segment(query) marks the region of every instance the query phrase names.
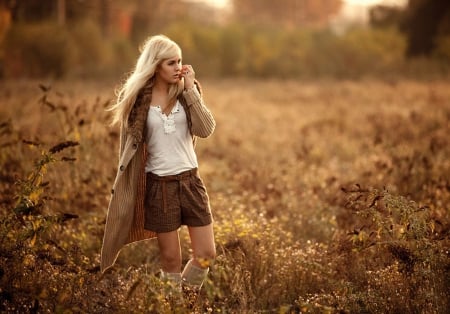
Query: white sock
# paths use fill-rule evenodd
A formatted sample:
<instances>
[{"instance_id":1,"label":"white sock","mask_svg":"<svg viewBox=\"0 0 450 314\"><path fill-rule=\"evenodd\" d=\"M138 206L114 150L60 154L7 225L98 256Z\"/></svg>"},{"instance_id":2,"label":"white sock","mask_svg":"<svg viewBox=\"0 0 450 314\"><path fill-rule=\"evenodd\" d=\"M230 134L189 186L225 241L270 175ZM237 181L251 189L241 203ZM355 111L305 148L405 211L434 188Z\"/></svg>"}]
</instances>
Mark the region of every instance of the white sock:
<instances>
[{"instance_id":1,"label":"white sock","mask_svg":"<svg viewBox=\"0 0 450 314\"><path fill-rule=\"evenodd\" d=\"M189 260L184 269L181 275L182 280L181 278L183 284L185 284L196 287L196 288L200 289L209 271L209 268L203 268L196 266L193 263L193 259Z\"/></svg>"},{"instance_id":2,"label":"white sock","mask_svg":"<svg viewBox=\"0 0 450 314\"><path fill-rule=\"evenodd\" d=\"M164 272L162 269L161 271L161 279L168 282L174 286L180 286L181 284L181 273L174 273Z\"/></svg>"}]
</instances>

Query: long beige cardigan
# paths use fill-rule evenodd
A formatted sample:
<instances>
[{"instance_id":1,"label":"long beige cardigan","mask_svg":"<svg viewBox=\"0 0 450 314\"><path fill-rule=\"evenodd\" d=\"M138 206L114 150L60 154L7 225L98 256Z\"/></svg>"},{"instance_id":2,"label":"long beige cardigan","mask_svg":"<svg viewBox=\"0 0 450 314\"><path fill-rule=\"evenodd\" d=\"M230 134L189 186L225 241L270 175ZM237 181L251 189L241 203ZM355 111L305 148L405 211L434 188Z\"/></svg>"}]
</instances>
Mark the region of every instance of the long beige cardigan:
<instances>
[{"instance_id":1,"label":"long beige cardigan","mask_svg":"<svg viewBox=\"0 0 450 314\"><path fill-rule=\"evenodd\" d=\"M134 116L138 121L140 117L141 123L130 123L127 129L120 127L120 146L118 171L114 182L107 215L101 254L101 273L105 272L109 268L113 266L123 246L133 242L154 238L156 234L144 229L145 163L145 159L147 154L144 135L145 123L150 103L148 100ZM215 121L211 113L205 105L202 98L200 85L196 81L196 87L182 93L179 99L185 109L193 140L197 137L205 138L212 134L215 128Z\"/></svg>"}]
</instances>

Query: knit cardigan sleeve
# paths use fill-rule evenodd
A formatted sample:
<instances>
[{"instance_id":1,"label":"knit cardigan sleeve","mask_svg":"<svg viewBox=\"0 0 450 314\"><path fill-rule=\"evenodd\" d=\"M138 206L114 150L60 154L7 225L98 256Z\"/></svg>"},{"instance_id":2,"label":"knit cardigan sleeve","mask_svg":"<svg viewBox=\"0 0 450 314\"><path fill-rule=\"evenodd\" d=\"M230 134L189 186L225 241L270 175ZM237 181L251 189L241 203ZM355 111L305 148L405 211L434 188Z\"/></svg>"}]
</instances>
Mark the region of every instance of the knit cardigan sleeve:
<instances>
[{"instance_id":1,"label":"knit cardigan sleeve","mask_svg":"<svg viewBox=\"0 0 450 314\"><path fill-rule=\"evenodd\" d=\"M191 88L183 92L183 96L185 99L190 112L192 126L191 129L192 134L201 138L206 138L210 136L213 132L215 128L216 123L212 114L208 108L207 108L199 91L198 88Z\"/></svg>"}]
</instances>

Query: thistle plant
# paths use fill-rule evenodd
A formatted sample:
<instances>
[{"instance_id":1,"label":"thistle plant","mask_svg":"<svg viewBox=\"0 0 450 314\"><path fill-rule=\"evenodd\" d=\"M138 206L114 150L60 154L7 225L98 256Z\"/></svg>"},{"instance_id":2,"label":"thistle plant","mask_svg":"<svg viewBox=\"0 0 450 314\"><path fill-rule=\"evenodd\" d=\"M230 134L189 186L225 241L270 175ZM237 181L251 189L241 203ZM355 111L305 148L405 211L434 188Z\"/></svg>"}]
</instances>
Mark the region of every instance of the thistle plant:
<instances>
[{"instance_id":1,"label":"thistle plant","mask_svg":"<svg viewBox=\"0 0 450 314\"><path fill-rule=\"evenodd\" d=\"M46 201L52 198L45 193L47 187L49 186L49 182L44 180L45 175L50 165L56 162L73 162L75 158L65 156L58 158L59 153L66 149L79 145L79 142L70 141L66 141L58 144L47 150L42 150L40 158L35 161L32 171L28 174L24 180L19 180L15 183L18 185L18 192L15 197L16 201L16 205L13 209L15 216L25 227L25 231L23 234L23 240L31 239L30 245L34 245L39 234L41 234L52 223L61 222L78 216L66 213L54 214L44 212ZM39 143L28 141L23 142L34 147L40 147Z\"/></svg>"}]
</instances>

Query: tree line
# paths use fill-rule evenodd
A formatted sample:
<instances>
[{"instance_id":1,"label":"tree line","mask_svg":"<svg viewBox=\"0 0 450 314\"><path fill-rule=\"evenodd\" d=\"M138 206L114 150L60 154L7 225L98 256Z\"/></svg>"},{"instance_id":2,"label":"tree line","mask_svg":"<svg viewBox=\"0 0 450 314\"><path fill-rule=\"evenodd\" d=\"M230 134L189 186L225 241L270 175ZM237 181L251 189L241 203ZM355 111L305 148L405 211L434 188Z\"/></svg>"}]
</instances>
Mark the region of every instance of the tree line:
<instances>
[{"instance_id":1,"label":"tree line","mask_svg":"<svg viewBox=\"0 0 450 314\"><path fill-rule=\"evenodd\" d=\"M406 59L421 56L433 57L437 55L447 63L450 58L450 0L410 0L405 8L378 6L371 9L370 22L372 29L361 32L352 30L340 37L331 33L328 27L330 19L341 9L341 0L278 0L230 0L233 9L229 11L217 11L204 4L175 0L93 0L87 1L65 0L0 0L0 77L53 75L63 76L67 73L85 73L87 68L90 72L105 73L116 73L124 70L120 64L129 64L136 56L136 48L149 34L168 33L180 41L188 58L206 60L205 72L233 75L245 74L262 76L266 69L277 65L282 77L288 72L287 68L298 68L292 73L314 74L326 72L327 67L331 73L346 73L345 59L359 59L361 64L350 72L357 72L365 67L365 60L371 57L394 60L397 64L405 61L397 56L401 53ZM338 61L341 65L328 64L330 58ZM374 43L368 41L379 40L380 36L385 43ZM247 63L242 60L251 56L255 58ZM300 68L295 63L311 63ZM395 52L383 50L384 44L387 50L397 47ZM357 36L363 46L358 48ZM287 56L284 61L279 59L283 54ZM325 53L319 49L332 49ZM386 68L387 64L381 64L379 68Z\"/></svg>"}]
</instances>

